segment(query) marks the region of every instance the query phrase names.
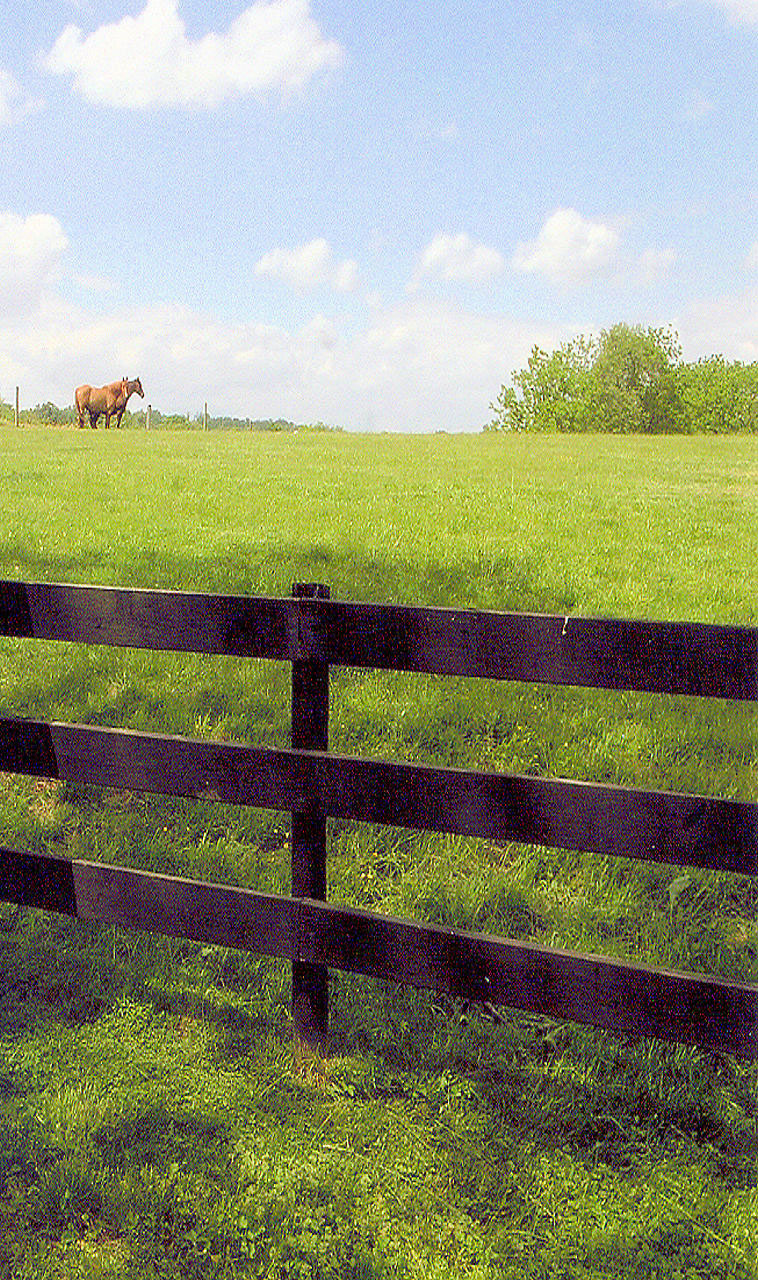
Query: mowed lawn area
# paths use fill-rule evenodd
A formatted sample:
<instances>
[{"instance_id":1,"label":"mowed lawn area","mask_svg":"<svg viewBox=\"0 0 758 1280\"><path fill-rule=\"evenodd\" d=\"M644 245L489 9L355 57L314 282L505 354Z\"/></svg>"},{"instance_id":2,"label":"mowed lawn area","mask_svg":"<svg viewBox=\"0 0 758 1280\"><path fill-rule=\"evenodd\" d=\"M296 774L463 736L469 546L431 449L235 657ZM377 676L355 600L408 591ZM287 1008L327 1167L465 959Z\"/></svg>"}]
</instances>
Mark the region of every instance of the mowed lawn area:
<instances>
[{"instance_id":1,"label":"mowed lawn area","mask_svg":"<svg viewBox=\"0 0 758 1280\"><path fill-rule=\"evenodd\" d=\"M0 1278L376 1278L754 1280L758 1275L758 1068L729 1057L461 1003L345 975L332 974L332 1053L324 1062L304 1055L291 1040L287 965L221 948L136 934L0 906ZM757 625L758 442L748 437L362 436L343 434L148 433L3 428L0 438L0 577L285 596L295 581L325 582L335 599ZM389 914L758 982L757 884L746 878L576 853L332 822L329 833L329 899ZM751 705L348 670L333 672L330 735L335 751L756 800L758 712ZM283 746L288 742L289 668L283 664L0 640L0 712ZM287 815L0 777L0 843L288 893L289 857Z\"/></svg>"}]
</instances>

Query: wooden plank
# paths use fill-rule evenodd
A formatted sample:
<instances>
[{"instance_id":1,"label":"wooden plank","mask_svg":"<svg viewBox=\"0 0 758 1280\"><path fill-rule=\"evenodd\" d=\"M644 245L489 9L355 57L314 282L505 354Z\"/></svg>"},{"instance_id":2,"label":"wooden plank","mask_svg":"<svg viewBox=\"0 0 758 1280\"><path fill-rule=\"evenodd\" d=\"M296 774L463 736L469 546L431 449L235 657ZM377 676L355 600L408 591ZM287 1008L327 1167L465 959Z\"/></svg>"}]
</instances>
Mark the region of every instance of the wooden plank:
<instances>
[{"instance_id":1,"label":"wooden plank","mask_svg":"<svg viewBox=\"0 0 758 1280\"><path fill-rule=\"evenodd\" d=\"M758 987L703 975L674 972L631 963L389 918L311 900L297 900L141 871L1 849L0 854L0 899L118 925L286 958L311 967L326 966L470 999L604 1028L615 1033L671 1039L748 1058L758 1058Z\"/></svg>"},{"instance_id":2,"label":"wooden plank","mask_svg":"<svg viewBox=\"0 0 758 1280\"><path fill-rule=\"evenodd\" d=\"M417 924L316 902L302 904L298 926L298 949L302 956L335 968L388 979L416 987L600 1027L616 1033L670 1039L751 1058L758 1057L758 988L704 975L680 973L494 937Z\"/></svg>"},{"instance_id":3,"label":"wooden plank","mask_svg":"<svg viewBox=\"0 0 758 1280\"><path fill-rule=\"evenodd\" d=\"M753 803L573 781L334 757L324 768L319 801L331 815L363 821L488 838L661 862L716 868L751 874L758 872L758 806Z\"/></svg>"},{"instance_id":4,"label":"wooden plank","mask_svg":"<svg viewBox=\"0 0 758 1280\"><path fill-rule=\"evenodd\" d=\"M295 909L290 900L256 893L240 888L200 882L124 868L76 861L73 865L77 917L109 922L124 927L191 939L210 944L237 948L271 956L288 957L294 954Z\"/></svg>"},{"instance_id":5,"label":"wooden plank","mask_svg":"<svg viewBox=\"0 0 758 1280\"><path fill-rule=\"evenodd\" d=\"M318 752L266 749L93 727L0 719L0 770L61 779L80 785L95 785L208 799L304 814L319 818L329 817L509 841L754 874L758 873L758 804L670 792L644 791L596 784L334 756Z\"/></svg>"},{"instance_id":6,"label":"wooden plank","mask_svg":"<svg viewBox=\"0 0 758 1280\"><path fill-rule=\"evenodd\" d=\"M0 635L148 648L297 660L306 658L330 664L438 674L751 700L758 700L758 628L728 627L699 623L661 622L487 612L328 601L241 597L51 584L0 582Z\"/></svg>"},{"instance_id":7,"label":"wooden plank","mask_svg":"<svg viewBox=\"0 0 758 1280\"><path fill-rule=\"evenodd\" d=\"M292 900L253 892L238 887L212 884L116 866L75 861L40 853L0 848L0 900L127 928L192 939L204 943L249 950L259 954L291 958L296 954L296 905Z\"/></svg>"},{"instance_id":8,"label":"wooden plank","mask_svg":"<svg viewBox=\"0 0 758 1280\"><path fill-rule=\"evenodd\" d=\"M0 581L0 635L136 648L285 659L289 656L291 608L287 601L256 597L242 597L57 584L24 583Z\"/></svg>"},{"instance_id":9,"label":"wooden plank","mask_svg":"<svg viewBox=\"0 0 758 1280\"><path fill-rule=\"evenodd\" d=\"M7 902L62 914L76 915L76 901L71 860L29 851L18 851L0 846L0 901Z\"/></svg>"},{"instance_id":10,"label":"wooden plank","mask_svg":"<svg viewBox=\"0 0 758 1280\"><path fill-rule=\"evenodd\" d=\"M300 626L314 653L333 664L499 679L751 700L758 699L758 628L725 627L710 624L615 620L611 619L428 609L384 605L313 602L303 608Z\"/></svg>"}]
</instances>

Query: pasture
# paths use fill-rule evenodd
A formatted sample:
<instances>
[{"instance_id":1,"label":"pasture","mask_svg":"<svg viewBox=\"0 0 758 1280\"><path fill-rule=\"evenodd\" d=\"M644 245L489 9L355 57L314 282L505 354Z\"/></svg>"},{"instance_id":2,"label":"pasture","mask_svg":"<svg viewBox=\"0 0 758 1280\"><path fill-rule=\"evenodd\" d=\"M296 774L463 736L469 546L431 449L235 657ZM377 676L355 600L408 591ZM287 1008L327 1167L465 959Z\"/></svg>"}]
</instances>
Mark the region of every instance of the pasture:
<instances>
[{"instance_id":1,"label":"pasture","mask_svg":"<svg viewBox=\"0 0 758 1280\"><path fill-rule=\"evenodd\" d=\"M233 951L143 936L4 908L0 940L0 1277L396 1277L673 1278L758 1276L758 1069L725 1057L449 1002L342 975L333 977L332 1055L325 1063L299 1055L289 1036L285 966ZM333 598L756 625L758 446L751 438L461 437L87 433L5 429L0 436L0 577L285 595L294 580L328 583ZM332 823L329 899L394 914L656 963L758 980L757 885L734 876ZM756 709L694 700L346 671L334 673L331 743L339 751L756 799ZM288 673L277 664L0 641L0 711L284 746L288 722ZM287 825L278 814L7 779L0 781L2 841L280 892L288 890Z\"/></svg>"}]
</instances>

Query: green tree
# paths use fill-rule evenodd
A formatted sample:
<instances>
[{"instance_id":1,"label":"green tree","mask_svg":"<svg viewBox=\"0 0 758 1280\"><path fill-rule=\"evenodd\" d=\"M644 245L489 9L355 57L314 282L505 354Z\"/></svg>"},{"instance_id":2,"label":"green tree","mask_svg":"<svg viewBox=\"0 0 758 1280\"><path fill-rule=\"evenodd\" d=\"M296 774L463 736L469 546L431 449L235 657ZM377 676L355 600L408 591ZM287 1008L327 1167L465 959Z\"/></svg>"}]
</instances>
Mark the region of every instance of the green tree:
<instances>
[{"instance_id":1,"label":"green tree","mask_svg":"<svg viewBox=\"0 0 758 1280\"><path fill-rule=\"evenodd\" d=\"M721 355L715 355L699 360L696 364L684 365L679 369L679 393L688 430L711 433L758 432L758 362L746 365L739 362L727 363Z\"/></svg>"},{"instance_id":2,"label":"green tree","mask_svg":"<svg viewBox=\"0 0 758 1280\"><path fill-rule=\"evenodd\" d=\"M680 351L677 337L670 330L634 327L619 323L596 338L579 337L548 353L534 346L526 369L512 373L512 386L503 386L496 401L490 406L496 414L486 429L506 431L539 431L664 432L685 430L680 387L677 374Z\"/></svg>"},{"instance_id":3,"label":"green tree","mask_svg":"<svg viewBox=\"0 0 758 1280\"><path fill-rule=\"evenodd\" d=\"M73 423L76 417L75 410L70 407L60 408L51 401L47 401L34 407L30 415L31 421L45 425L60 425Z\"/></svg>"},{"instance_id":4,"label":"green tree","mask_svg":"<svg viewBox=\"0 0 758 1280\"><path fill-rule=\"evenodd\" d=\"M511 386L503 385L496 401L490 406L496 414L486 429L511 432L536 431L581 431L587 429L585 418L588 406L589 380L594 352L593 341L580 337L549 354L534 345L525 370L513 372Z\"/></svg>"},{"instance_id":5,"label":"green tree","mask_svg":"<svg viewBox=\"0 0 758 1280\"><path fill-rule=\"evenodd\" d=\"M677 337L670 330L635 327L617 324L601 333L591 371L589 396L591 429L613 433L656 433L681 431L684 425L676 371L681 353Z\"/></svg>"}]
</instances>

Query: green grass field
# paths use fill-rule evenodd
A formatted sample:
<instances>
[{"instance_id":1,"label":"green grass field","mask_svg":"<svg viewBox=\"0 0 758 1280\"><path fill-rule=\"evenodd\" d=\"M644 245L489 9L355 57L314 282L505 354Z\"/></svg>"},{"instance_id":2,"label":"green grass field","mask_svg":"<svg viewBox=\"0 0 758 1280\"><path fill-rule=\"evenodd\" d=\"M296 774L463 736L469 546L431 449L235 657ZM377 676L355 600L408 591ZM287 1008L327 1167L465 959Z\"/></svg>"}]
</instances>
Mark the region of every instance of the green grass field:
<instances>
[{"instance_id":1,"label":"green grass field","mask_svg":"<svg viewBox=\"0 0 758 1280\"><path fill-rule=\"evenodd\" d=\"M636 1280L758 1277L758 1069L719 1055L475 1008L348 976L332 975L332 1056L324 1063L300 1055L289 1033L287 966L233 951L143 936L0 907L0 1278L298 1277L434 1277L575 1280L624 1275ZM499 437L108 433L4 428L0 436L0 577L287 595L294 580L327 582L334 598L756 625L758 444L750 438ZM329 898L381 912L758 981L757 887L746 878L334 822L330 829ZM756 709L694 700L346 671L334 673L331 739L335 750L756 799ZM0 641L0 712L286 745L289 669L279 664ZM289 857L286 815L0 778L0 841L287 893Z\"/></svg>"}]
</instances>

